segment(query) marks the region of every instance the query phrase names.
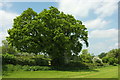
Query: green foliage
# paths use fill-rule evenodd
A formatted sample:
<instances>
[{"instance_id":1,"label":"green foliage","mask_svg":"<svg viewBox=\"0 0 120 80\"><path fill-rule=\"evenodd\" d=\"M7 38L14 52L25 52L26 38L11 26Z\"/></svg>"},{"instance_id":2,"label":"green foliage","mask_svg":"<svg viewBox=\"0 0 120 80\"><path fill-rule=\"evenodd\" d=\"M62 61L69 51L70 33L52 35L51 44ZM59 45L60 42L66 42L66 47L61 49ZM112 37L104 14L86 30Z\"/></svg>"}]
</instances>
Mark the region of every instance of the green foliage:
<instances>
[{"instance_id":1,"label":"green foliage","mask_svg":"<svg viewBox=\"0 0 120 80\"><path fill-rule=\"evenodd\" d=\"M78 62L72 61L70 61L70 62L64 65L58 66L52 66L52 69L55 70L68 71L75 71L82 70L89 69L89 66L84 63L79 61L80 62L76 61Z\"/></svg>"},{"instance_id":2,"label":"green foliage","mask_svg":"<svg viewBox=\"0 0 120 80\"><path fill-rule=\"evenodd\" d=\"M3 54L2 57L2 64L16 64L17 62L16 57L13 55L6 53L7 54Z\"/></svg>"},{"instance_id":3,"label":"green foliage","mask_svg":"<svg viewBox=\"0 0 120 80\"><path fill-rule=\"evenodd\" d=\"M87 63L92 63L92 59L93 57L90 53L89 54L87 49L83 49L82 52L82 54L80 56L81 61Z\"/></svg>"},{"instance_id":4,"label":"green foliage","mask_svg":"<svg viewBox=\"0 0 120 80\"><path fill-rule=\"evenodd\" d=\"M18 71L22 70L22 66L20 65L15 65L15 66L11 64L6 64L8 65L2 65L2 75L8 75L8 73L10 73L14 71Z\"/></svg>"},{"instance_id":5,"label":"green foliage","mask_svg":"<svg viewBox=\"0 0 120 80\"><path fill-rule=\"evenodd\" d=\"M107 53L103 53L105 52L101 53L100 55L97 56L102 59L102 58L106 56Z\"/></svg>"},{"instance_id":6,"label":"green foliage","mask_svg":"<svg viewBox=\"0 0 120 80\"><path fill-rule=\"evenodd\" d=\"M88 63L92 63L92 56L90 54L82 55L84 54L80 55L80 59L81 58L83 62Z\"/></svg>"},{"instance_id":7,"label":"green foliage","mask_svg":"<svg viewBox=\"0 0 120 80\"><path fill-rule=\"evenodd\" d=\"M87 80L84 78L91 78L91 80L98 80L98 78L102 78L100 79L104 78L104 80L107 80L111 78L113 79L110 80L116 80L114 79L112 78L118 78L119 77L118 74L118 67L116 66L107 66L109 67L105 67L94 69L88 70L90 69L86 70L72 71L54 71L56 70L50 71L36 71L38 72L34 71L30 72L32 71L19 71L16 73L17 72L11 73L7 76L1 76L5 79L9 78L13 79L11 78L24 78L26 80L26 78L32 78L30 79L37 78L42 78L40 79L45 78L57 78L59 80L58 78L83 78L83 80Z\"/></svg>"},{"instance_id":8,"label":"green foliage","mask_svg":"<svg viewBox=\"0 0 120 80\"><path fill-rule=\"evenodd\" d=\"M109 61L109 57L103 57L102 59L103 63L108 63Z\"/></svg>"},{"instance_id":9,"label":"green foliage","mask_svg":"<svg viewBox=\"0 0 120 80\"><path fill-rule=\"evenodd\" d=\"M90 69L94 69L98 67L96 64L90 63L83 63Z\"/></svg>"},{"instance_id":10,"label":"green foliage","mask_svg":"<svg viewBox=\"0 0 120 80\"><path fill-rule=\"evenodd\" d=\"M26 71L36 71L45 70L43 71L48 70L52 70L52 68L47 66L23 66L23 70Z\"/></svg>"},{"instance_id":11,"label":"green foliage","mask_svg":"<svg viewBox=\"0 0 120 80\"><path fill-rule=\"evenodd\" d=\"M82 54L88 54L88 49L83 49L82 52Z\"/></svg>"},{"instance_id":12,"label":"green foliage","mask_svg":"<svg viewBox=\"0 0 120 80\"><path fill-rule=\"evenodd\" d=\"M112 57L110 58L109 59L109 64L111 65L118 64L118 59Z\"/></svg>"},{"instance_id":13,"label":"green foliage","mask_svg":"<svg viewBox=\"0 0 120 80\"><path fill-rule=\"evenodd\" d=\"M11 46L10 46L6 40L3 40L2 42L2 46L0 47L2 51L1 50L0 52L2 52L2 54L8 53L11 54L16 54L18 52Z\"/></svg>"},{"instance_id":14,"label":"green foliage","mask_svg":"<svg viewBox=\"0 0 120 80\"><path fill-rule=\"evenodd\" d=\"M120 49L113 49L109 51L106 56L109 57L118 58L118 57L120 53Z\"/></svg>"},{"instance_id":15,"label":"green foliage","mask_svg":"<svg viewBox=\"0 0 120 80\"><path fill-rule=\"evenodd\" d=\"M35 62L36 61L30 58L19 57L15 58L17 59L17 63L15 64L24 65L36 65Z\"/></svg>"},{"instance_id":16,"label":"green foliage","mask_svg":"<svg viewBox=\"0 0 120 80\"><path fill-rule=\"evenodd\" d=\"M106 56L102 58L103 62L105 63L109 63L111 65L117 65L119 63L118 58L120 53L120 49L114 49L110 50L110 51L106 53Z\"/></svg>"},{"instance_id":17,"label":"green foliage","mask_svg":"<svg viewBox=\"0 0 120 80\"><path fill-rule=\"evenodd\" d=\"M7 64L8 65L3 65L2 69L4 70L2 71L8 71L9 72L22 70L22 66L21 65L17 65Z\"/></svg>"},{"instance_id":18,"label":"green foliage","mask_svg":"<svg viewBox=\"0 0 120 80\"><path fill-rule=\"evenodd\" d=\"M37 65L41 66L45 66L49 65L48 61L50 61L46 58L33 58L34 62L32 63L35 63L36 67Z\"/></svg>"},{"instance_id":19,"label":"green foliage","mask_svg":"<svg viewBox=\"0 0 120 80\"><path fill-rule=\"evenodd\" d=\"M109 58L109 64L112 65L114 64L114 58Z\"/></svg>"},{"instance_id":20,"label":"green foliage","mask_svg":"<svg viewBox=\"0 0 120 80\"><path fill-rule=\"evenodd\" d=\"M3 66L5 64L12 64L17 65L17 64L21 65L25 65L36 66L34 65L44 66L48 65L48 63L49 59L41 57L40 55L36 57L37 56L30 57L32 56L18 56L20 57L16 56L15 56L11 54L5 53L7 54L3 54L2 56L3 60L2 59L3 63L2 61Z\"/></svg>"},{"instance_id":21,"label":"green foliage","mask_svg":"<svg viewBox=\"0 0 120 80\"><path fill-rule=\"evenodd\" d=\"M16 47L16 48L22 52L35 53L40 53L38 52L46 53L52 57L53 61L54 61L58 61L53 59L58 59L59 61L59 57L64 57L65 54L70 55L72 55L72 51L73 52L78 55L82 48L82 44L80 41L80 40L84 41L87 46L88 46L88 41L87 43L88 37L88 33L87 28L83 25L81 21L75 19L72 15L67 14L63 14L65 13L59 11L58 9L54 7L50 7L49 10L44 9L42 12L38 13L37 13L30 8L29 8L23 12L20 16L16 17L14 20L13 28L8 30L9 37L7 37L7 39L11 45ZM65 61L61 62L63 63L59 62L58 64L64 64ZM58 62L54 62L56 63ZM63 59L64 61L64 58Z\"/></svg>"},{"instance_id":22,"label":"green foliage","mask_svg":"<svg viewBox=\"0 0 120 80\"><path fill-rule=\"evenodd\" d=\"M2 46L0 46L0 54L2 54Z\"/></svg>"},{"instance_id":23,"label":"green foliage","mask_svg":"<svg viewBox=\"0 0 120 80\"><path fill-rule=\"evenodd\" d=\"M78 67L82 69L87 69L88 67L89 66L85 65L85 63L78 61L80 62L76 61L78 62L71 61L73 62L68 63L67 66L72 67Z\"/></svg>"},{"instance_id":24,"label":"green foliage","mask_svg":"<svg viewBox=\"0 0 120 80\"><path fill-rule=\"evenodd\" d=\"M43 71L48 70L52 70L52 68L47 66L33 66L23 65L25 66L18 65L6 64L8 65L3 65L2 69L3 71L2 75L6 75L11 72L16 71L38 71L45 70Z\"/></svg>"},{"instance_id":25,"label":"green foliage","mask_svg":"<svg viewBox=\"0 0 120 80\"><path fill-rule=\"evenodd\" d=\"M111 65L118 64L118 59L117 58L109 57L105 57L102 59L104 63L109 63Z\"/></svg>"}]
</instances>

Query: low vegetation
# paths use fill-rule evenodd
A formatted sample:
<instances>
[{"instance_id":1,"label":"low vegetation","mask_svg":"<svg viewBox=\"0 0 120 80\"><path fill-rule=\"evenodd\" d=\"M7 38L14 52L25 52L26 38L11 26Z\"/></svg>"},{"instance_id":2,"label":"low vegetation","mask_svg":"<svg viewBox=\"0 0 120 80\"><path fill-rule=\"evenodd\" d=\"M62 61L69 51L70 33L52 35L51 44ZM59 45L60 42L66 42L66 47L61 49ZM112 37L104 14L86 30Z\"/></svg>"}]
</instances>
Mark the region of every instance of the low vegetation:
<instances>
[{"instance_id":1,"label":"low vegetation","mask_svg":"<svg viewBox=\"0 0 120 80\"><path fill-rule=\"evenodd\" d=\"M109 67L104 67L98 68L91 70L86 70L72 71L60 71L56 70L58 71L54 70L47 70L43 71L45 70L39 71L17 71L10 73L9 73L5 76L2 77L5 78L118 78L118 67L116 66L107 66Z\"/></svg>"}]
</instances>

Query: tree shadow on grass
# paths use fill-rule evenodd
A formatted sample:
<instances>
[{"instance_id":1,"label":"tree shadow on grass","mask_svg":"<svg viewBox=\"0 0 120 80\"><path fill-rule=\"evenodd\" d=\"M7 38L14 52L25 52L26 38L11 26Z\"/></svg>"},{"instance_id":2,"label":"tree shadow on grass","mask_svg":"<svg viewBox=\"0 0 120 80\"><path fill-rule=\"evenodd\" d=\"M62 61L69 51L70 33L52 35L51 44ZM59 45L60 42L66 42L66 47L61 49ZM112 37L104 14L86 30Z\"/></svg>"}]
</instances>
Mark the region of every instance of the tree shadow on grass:
<instances>
[{"instance_id":1,"label":"tree shadow on grass","mask_svg":"<svg viewBox=\"0 0 120 80\"><path fill-rule=\"evenodd\" d=\"M52 66L52 68L51 66L52 70L63 71L78 72L81 72L79 71L86 72L91 72L89 71L95 72L99 72L99 70L94 69L96 68L92 69L91 69L87 67L72 67L60 66Z\"/></svg>"}]
</instances>

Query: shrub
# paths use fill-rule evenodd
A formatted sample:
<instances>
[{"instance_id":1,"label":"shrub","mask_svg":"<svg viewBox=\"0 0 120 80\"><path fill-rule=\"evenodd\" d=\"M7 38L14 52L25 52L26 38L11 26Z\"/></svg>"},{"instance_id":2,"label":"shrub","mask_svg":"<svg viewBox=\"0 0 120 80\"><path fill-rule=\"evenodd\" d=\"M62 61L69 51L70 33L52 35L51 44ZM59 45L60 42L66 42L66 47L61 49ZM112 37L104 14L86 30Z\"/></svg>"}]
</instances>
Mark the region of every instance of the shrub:
<instances>
[{"instance_id":1,"label":"shrub","mask_svg":"<svg viewBox=\"0 0 120 80\"><path fill-rule=\"evenodd\" d=\"M103 57L102 59L103 63L108 63L109 62L109 58L107 57Z\"/></svg>"},{"instance_id":2,"label":"shrub","mask_svg":"<svg viewBox=\"0 0 120 80\"><path fill-rule=\"evenodd\" d=\"M88 69L92 69L98 67L94 65L96 64L90 63L84 63L80 61L74 62L75 61L71 61L70 63L60 66L52 66L53 71L54 70L58 70L69 71L76 71L83 70L86 69L84 70Z\"/></svg>"},{"instance_id":3,"label":"shrub","mask_svg":"<svg viewBox=\"0 0 120 80\"><path fill-rule=\"evenodd\" d=\"M114 64L114 58L109 58L109 64L112 65Z\"/></svg>"},{"instance_id":4,"label":"shrub","mask_svg":"<svg viewBox=\"0 0 120 80\"><path fill-rule=\"evenodd\" d=\"M118 66L118 64L114 63L113 66Z\"/></svg>"},{"instance_id":5,"label":"shrub","mask_svg":"<svg viewBox=\"0 0 120 80\"><path fill-rule=\"evenodd\" d=\"M109 63L109 65L111 65L118 64L118 59L113 57L108 58L110 57L104 57L103 60L104 63Z\"/></svg>"},{"instance_id":6,"label":"shrub","mask_svg":"<svg viewBox=\"0 0 120 80\"><path fill-rule=\"evenodd\" d=\"M27 71L33 71L46 70L51 70L53 68L46 66L32 66L24 65L26 66L16 65L9 64L7 65L3 65L2 69L4 73L6 71L7 72L20 71L20 70Z\"/></svg>"},{"instance_id":7,"label":"shrub","mask_svg":"<svg viewBox=\"0 0 120 80\"><path fill-rule=\"evenodd\" d=\"M11 64L15 65L20 64L18 65L23 65L36 66L45 66L49 65L48 61L50 60L46 58L44 58L41 56L35 56L33 57L29 56L31 57L27 56L15 56L11 54L5 53L7 54L3 54L2 57L3 60L2 61L3 65L7 64Z\"/></svg>"},{"instance_id":8,"label":"shrub","mask_svg":"<svg viewBox=\"0 0 120 80\"><path fill-rule=\"evenodd\" d=\"M97 68L97 65L92 63L84 63L89 67L87 68L92 69Z\"/></svg>"},{"instance_id":9,"label":"shrub","mask_svg":"<svg viewBox=\"0 0 120 80\"><path fill-rule=\"evenodd\" d=\"M49 63L47 62L49 61L44 58L34 58L35 62L35 65L44 66L48 65Z\"/></svg>"},{"instance_id":10,"label":"shrub","mask_svg":"<svg viewBox=\"0 0 120 80\"><path fill-rule=\"evenodd\" d=\"M23 70L28 71L33 71L46 70L51 70L53 68L46 66L23 66Z\"/></svg>"},{"instance_id":11,"label":"shrub","mask_svg":"<svg viewBox=\"0 0 120 80\"><path fill-rule=\"evenodd\" d=\"M29 58L19 57L17 60L17 64L22 65L27 65L34 66L35 65L35 61L34 60Z\"/></svg>"},{"instance_id":12,"label":"shrub","mask_svg":"<svg viewBox=\"0 0 120 80\"><path fill-rule=\"evenodd\" d=\"M103 66L109 66L109 63L103 63Z\"/></svg>"},{"instance_id":13,"label":"shrub","mask_svg":"<svg viewBox=\"0 0 120 80\"><path fill-rule=\"evenodd\" d=\"M10 64L6 65L5 64L2 68L3 71L7 71L10 72L15 70L14 67L14 65Z\"/></svg>"},{"instance_id":14,"label":"shrub","mask_svg":"<svg viewBox=\"0 0 120 80\"><path fill-rule=\"evenodd\" d=\"M16 57L13 55L6 53L7 54L3 54L2 57L2 62L3 66L5 64L16 64L17 62Z\"/></svg>"},{"instance_id":15,"label":"shrub","mask_svg":"<svg viewBox=\"0 0 120 80\"><path fill-rule=\"evenodd\" d=\"M73 68L78 67L81 69L88 69L90 67L84 63L79 61L77 62L72 61L69 63L65 65L69 67L75 67Z\"/></svg>"}]
</instances>

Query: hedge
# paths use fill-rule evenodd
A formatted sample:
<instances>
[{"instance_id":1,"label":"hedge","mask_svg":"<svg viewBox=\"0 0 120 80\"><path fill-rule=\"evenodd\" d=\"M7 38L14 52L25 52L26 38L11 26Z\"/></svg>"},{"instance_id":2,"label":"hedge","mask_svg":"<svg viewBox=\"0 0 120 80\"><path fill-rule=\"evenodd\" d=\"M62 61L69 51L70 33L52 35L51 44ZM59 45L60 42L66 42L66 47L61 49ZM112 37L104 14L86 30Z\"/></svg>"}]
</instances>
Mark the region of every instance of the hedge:
<instances>
[{"instance_id":1,"label":"hedge","mask_svg":"<svg viewBox=\"0 0 120 80\"><path fill-rule=\"evenodd\" d=\"M15 65L19 64L20 65L24 65L37 66L37 65L40 66L46 66L50 63L47 62L50 61L46 58L44 58L33 56L34 57L22 56L17 57L19 56L15 56L11 54L5 53L7 54L3 54L2 57L2 63L3 65L7 64L11 64Z\"/></svg>"}]
</instances>

